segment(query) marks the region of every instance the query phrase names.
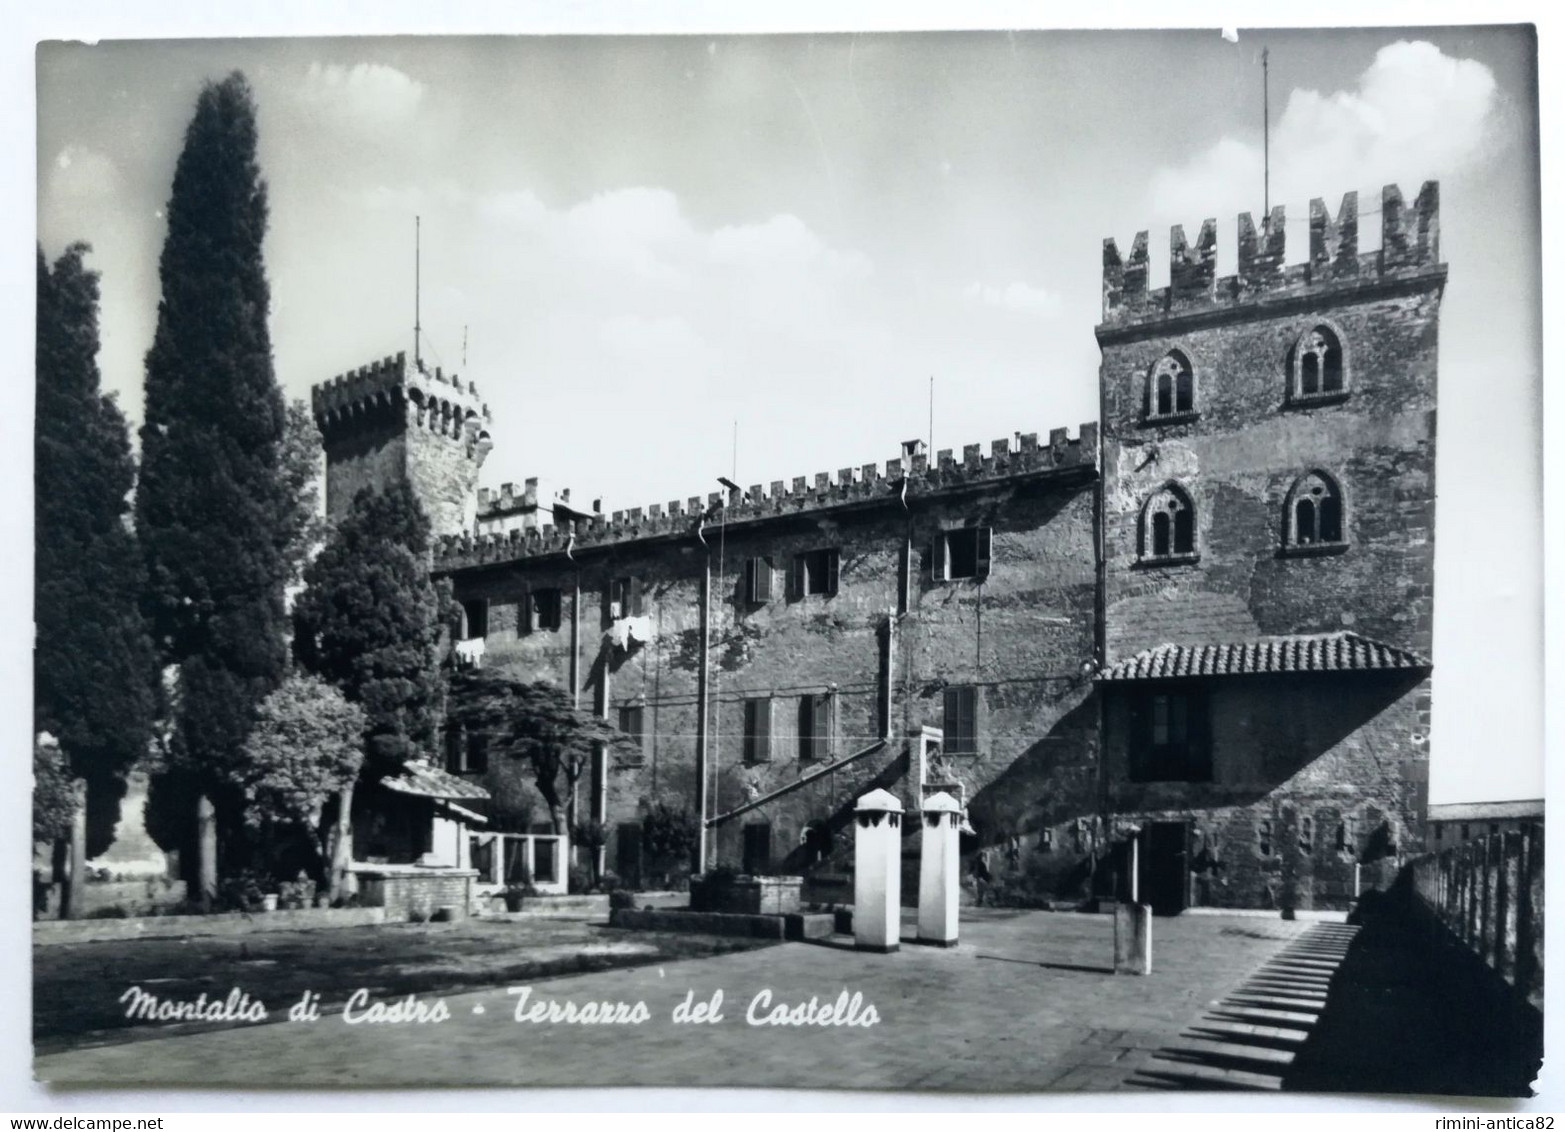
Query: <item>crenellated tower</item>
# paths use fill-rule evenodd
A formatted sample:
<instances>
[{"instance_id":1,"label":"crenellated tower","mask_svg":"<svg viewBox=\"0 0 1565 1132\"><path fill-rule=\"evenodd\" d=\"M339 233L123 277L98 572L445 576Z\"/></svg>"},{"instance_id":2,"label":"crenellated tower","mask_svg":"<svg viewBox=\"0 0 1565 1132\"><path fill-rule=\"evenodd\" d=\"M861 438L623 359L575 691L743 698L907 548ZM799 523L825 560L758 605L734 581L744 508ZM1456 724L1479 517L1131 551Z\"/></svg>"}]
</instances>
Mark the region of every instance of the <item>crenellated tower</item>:
<instances>
[{"instance_id":1,"label":"crenellated tower","mask_svg":"<svg viewBox=\"0 0 1565 1132\"><path fill-rule=\"evenodd\" d=\"M381 488L400 479L410 483L429 517L435 537L470 533L475 529L478 473L491 447L489 408L481 401L475 385L436 368L432 371L409 365L403 352L316 385L312 390L313 412L324 441L326 457L326 501L328 518L334 520L346 512L355 494L364 487Z\"/></svg>"},{"instance_id":2,"label":"crenellated tower","mask_svg":"<svg viewBox=\"0 0 1565 1132\"><path fill-rule=\"evenodd\" d=\"M1171 231L1169 286L1149 289L1146 232L1137 235L1127 258L1111 238L1104 243L1101 390L1104 745L1108 812L1143 833L1142 858L1155 903L1174 911L1188 903L1340 908L1419 838L1426 797L1434 588L1435 450L1439 312L1447 271L1439 256L1439 187L1429 181L1410 206L1394 185L1381 193L1381 248L1360 251L1358 196L1348 192L1333 215L1318 198L1310 206L1307 257L1286 262L1286 215L1277 207L1259 228L1249 214L1238 217L1235 274L1217 276L1217 223L1207 220L1192 245L1181 226Z\"/></svg>"}]
</instances>

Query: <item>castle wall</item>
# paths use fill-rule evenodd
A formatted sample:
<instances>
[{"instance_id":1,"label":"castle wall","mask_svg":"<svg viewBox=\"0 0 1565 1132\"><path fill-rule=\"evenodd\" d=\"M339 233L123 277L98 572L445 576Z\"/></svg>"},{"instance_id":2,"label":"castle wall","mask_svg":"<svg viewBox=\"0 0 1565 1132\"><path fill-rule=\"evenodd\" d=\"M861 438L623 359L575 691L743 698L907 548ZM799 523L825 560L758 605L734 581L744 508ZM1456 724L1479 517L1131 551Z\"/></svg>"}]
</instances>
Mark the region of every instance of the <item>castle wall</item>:
<instances>
[{"instance_id":1,"label":"castle wall","mask_svg":"<svg viewBox=\"0 0 1565 1132\"><path fill-rule=\"evenodd\" d=\"M717 827L713 837L715 862L741 867L746 825L769 823L772 866L784 870L844 868L851 849L851 805L866 790L885 787L917 805L916 766L905 738L924 725L943 726L946 683L976 688L978 751L948 757L945 766L966 787L974 824L986 841L1091 815L1094 804L1096 732L1089 663L1094 649L1093 485L1090 464L1068 477L995 482L913 498L906 510L887 497L868 508L828 508L726 526L716 518L704 528L712 567L711 665L713 812L721 815L796 780L802 772L870 746L885 734L888 624L894 640L889 676L892 744ZM617 720L621 705L641 704L652 733L641 758L616 756L608 774L607 813L611 834L636 821L644 802L662 801L693 812L703 550L692 525L682 537L632 541L577 554L574 563L557 553L453 573L458 598L490 601L484 665L521 678L570 683L571 593L580 578L581 702ZM933 546L944 529L982 525L991 530L991 569L984 579L936 580ZM623 575L638 577L652 639L623 652L605 640L608 585ZM794 555L830 546L840 551L837 594L791 595L786 576ZM830 693L835 719L830 750L814 760L800 758L800 698ZM744 700L772 696L770 759L746 766L743 757ZM518 632L529 589L556 587L565 591L560 631ZM761 557L773 573L772 598L763 604L747 601L745 562ZM815 822L831 830L834 861L817 862L816 843L805 846L805 828ZM610 841L609 866L621 857Z\"/></svg>"}]
</instances>

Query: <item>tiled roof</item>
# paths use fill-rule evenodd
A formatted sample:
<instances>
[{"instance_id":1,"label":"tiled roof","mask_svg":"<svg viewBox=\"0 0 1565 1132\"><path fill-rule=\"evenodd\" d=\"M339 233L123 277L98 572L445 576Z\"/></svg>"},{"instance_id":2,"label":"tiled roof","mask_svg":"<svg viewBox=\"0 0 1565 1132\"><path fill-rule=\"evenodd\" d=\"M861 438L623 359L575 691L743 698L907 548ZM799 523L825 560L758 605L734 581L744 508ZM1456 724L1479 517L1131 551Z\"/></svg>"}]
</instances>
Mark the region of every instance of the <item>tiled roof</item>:
<instances>
[{"instance_id":1,"label":"tiled roof","mask_svg":"<svg viewBox=\"0 0 1565 1132\"><path fill-rule=\"evenodd\" d=\"M1098 680L1114 682L1186 677L1362 671L1417 670L1433 667L1429 660L1412 652L1349 632L1331 634L1276 636L1229 644L1163 645L1138 653L1103 670Z\"/></svg>"},{"instance_id":2,"label":"tiled roof","mask_svg":"<svg viewBox=\"0 0 1565 1132\"><path fill-rule=\"evenodd\" d=\"M424 762L412 762L405 765L403 774L382 780L382 785L393 791L409 795L441 799L461 799L484 800L490 797L489 792L481 786Z\"/></svg>"}]
</instances>

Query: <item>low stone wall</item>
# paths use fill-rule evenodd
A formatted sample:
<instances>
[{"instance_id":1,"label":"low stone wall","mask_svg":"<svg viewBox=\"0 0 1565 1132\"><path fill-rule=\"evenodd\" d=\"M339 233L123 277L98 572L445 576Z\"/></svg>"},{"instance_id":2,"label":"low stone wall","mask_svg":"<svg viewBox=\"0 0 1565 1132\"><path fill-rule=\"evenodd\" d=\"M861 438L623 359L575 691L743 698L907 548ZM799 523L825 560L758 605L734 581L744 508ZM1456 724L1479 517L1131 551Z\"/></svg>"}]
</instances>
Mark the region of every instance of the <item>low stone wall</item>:
<instances>
[{"instance_id":1,"label":"low stone wall","mask_svg":"<svg viewBox=\"0 0 1565 1132\"><path fill-rule=\"evenodd\" d=\"M738 914L667 909L656 910L614 909L610 915L610 926L638 930L664 931L781 940L786 938L785 917L777 915Z\"/></svg>"},{"instance_id":2,"label":"low stone wall","mask_svg":"<svg viewBox=\"0 0 1565 1132\"><path fill-rule=\"evenodd\" d=\"M691 883L690 903L691 911L736 914L751 914L784 915L798 913L801 908L802 876L740 876L722 879L694 878Z\"/></svg>"},{"instance_id":3,"label":"low stone wall","mask_svg":"<svg viewBox=\"0 0 1565 1132\"><path fill-rule=\"evenodd\" d=\"M40 921L33 924L34 945L71 944L135 939L234 936L259 932L338 929L379 924L388 919L384 909L377 907L282 910L274 912L243 913L61 921Z\"/></svg>"},{"instance_id":4,"label":"low stone wall","mask_svg":"<svg viewBox=\"0 0 1565 1132\"><path fill-rule=\"evenodd\" d=\"M386 920L430 919L442 909L449 909L449 917L455 920L466 919L472 907L478 875L477 870L469 870L407 866L361 866L353 869L358 879L360 900L366 906L383 908Z\"/></svg>"},{"instance_id":5,"label":"low stone wall","mask_svg":"<svg viewBox=\"0 0 1565 1132\"><path fill-rule=\"evenodd\" d=\"M1417 917L1440 926L1503 978L1536 1009L1542 1010L1544 969L1544 834L1541 822L1516 831L1481 836L1408 863L1397 881Z\"/></svg>"}]
</instances>

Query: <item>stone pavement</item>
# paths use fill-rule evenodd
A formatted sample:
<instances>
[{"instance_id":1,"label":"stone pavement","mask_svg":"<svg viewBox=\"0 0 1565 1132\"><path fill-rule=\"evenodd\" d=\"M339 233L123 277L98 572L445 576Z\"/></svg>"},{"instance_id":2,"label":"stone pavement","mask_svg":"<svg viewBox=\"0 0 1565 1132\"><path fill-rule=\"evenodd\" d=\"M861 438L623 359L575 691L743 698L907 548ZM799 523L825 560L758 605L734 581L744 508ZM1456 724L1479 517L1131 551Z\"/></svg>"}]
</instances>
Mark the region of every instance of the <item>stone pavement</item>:
<instances>
[{"instance_id":1,"label":"stone pavement","mask_svg":"<svg viewBox=\"0 0 1565 1132\"><path fill-rule=\"evenodd\" d=\"M36 1076L55 1085L261 1087L482 1085L575 1087L653 1085L977 1091L1117 1090L1311 924L1259 917L1191 916L1154 921L1154 973L1148 977L1112 975L1112 920L1108 916L966 908L959 948L941 949L906 944L894 955L878 955L818 944L792 943L741 953L540 981L532 985L531 1000L643 1003L651 1018L640 1026L517 1022L507 988L446 996L447 1022L349 1025L333 1014L312 1023L277 1023L52 1054L35 1059ZM746 1023L747 1007L764 990L775 1005L832 1004L842 990L862 996L861 1018L872 1004L879 1021L873 1026L756 1026ZM674 1025L670 1015L691 990L701 1003L722 989L721 1022ZM267 1003L279 1019L289 1004Z\"/></svg>"}]
</instances>

